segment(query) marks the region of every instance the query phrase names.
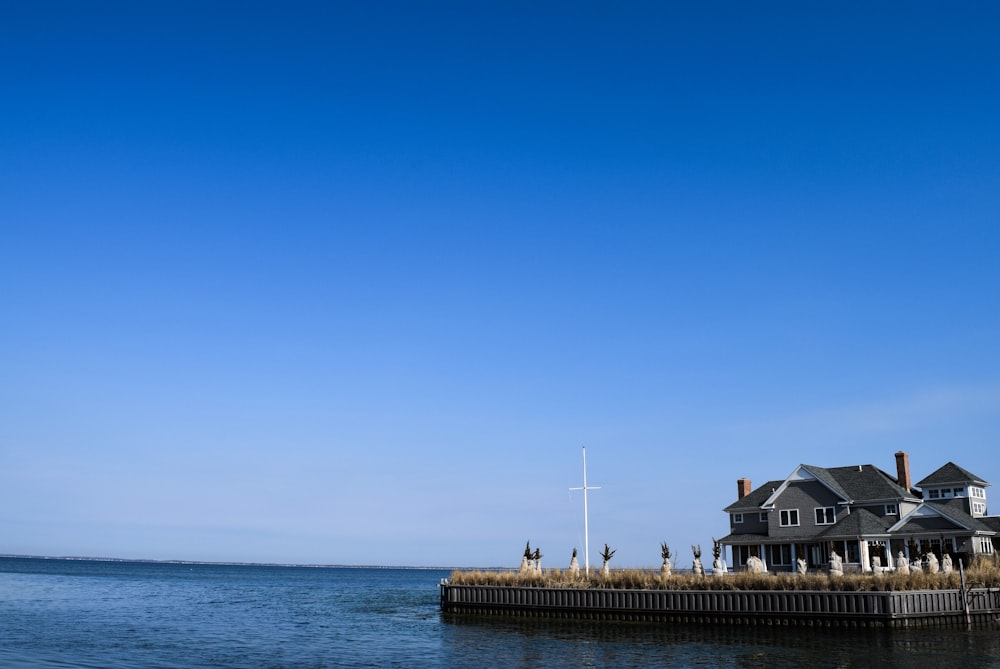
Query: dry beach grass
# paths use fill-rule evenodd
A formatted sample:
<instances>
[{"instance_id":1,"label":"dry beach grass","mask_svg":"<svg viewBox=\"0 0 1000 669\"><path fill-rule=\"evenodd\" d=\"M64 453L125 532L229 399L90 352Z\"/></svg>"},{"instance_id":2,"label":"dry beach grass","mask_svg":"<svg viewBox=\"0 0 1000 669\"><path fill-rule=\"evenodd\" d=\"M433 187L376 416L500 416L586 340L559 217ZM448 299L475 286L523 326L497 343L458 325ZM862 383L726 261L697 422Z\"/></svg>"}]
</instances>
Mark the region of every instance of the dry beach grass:
<instances>
[{"instance_id":1,"label":"dry beach grass","mask_svg":"<svg viewBox=\"0 0 1000 669\"><path fill-rule=\"evenodd\" d=\"M689 573L679 573L663 578L657 569L615 569L603 577L592 568L590 578L560 569L546 569L540 574L520 574L516 571L472 570L456 570L451 573L450 583L455 585L518 586L524 587L689 590L725 590L740 591L763 590L870 591L940 590L961 588L960 575L957 569L949 574L924 572L872 574L848 574L833 576L823 573L811 573L804 575L785 573L754 574L747 572L734 572L719 578L711 575L699 576ZM976 558L966 570L966 585L971 588L1000 587L1000 556Z\"/></svg>"}]
</instances>

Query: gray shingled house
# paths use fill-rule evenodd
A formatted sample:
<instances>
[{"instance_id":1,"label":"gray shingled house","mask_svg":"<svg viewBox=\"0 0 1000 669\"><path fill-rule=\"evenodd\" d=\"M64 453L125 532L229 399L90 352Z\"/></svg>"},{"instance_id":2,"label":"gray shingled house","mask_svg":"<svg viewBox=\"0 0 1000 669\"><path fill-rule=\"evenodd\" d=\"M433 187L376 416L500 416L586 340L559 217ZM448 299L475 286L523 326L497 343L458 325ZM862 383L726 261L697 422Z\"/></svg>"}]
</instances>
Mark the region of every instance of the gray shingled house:
<instances>
[{"instance_id":1,"label":"gray shingled house","mask_svg":"<svg viewBox=\"0 0 1000 669\"><path fill-rule=\"evenodd\" d=\"M901 550L910 561L932 550L940 560L945 552L968 563L972 556L1000 551L1000 516L988 516L986 488L991 484L950 461L913 486L907 453L896 452L896 478L870 464L830 468L800 464L787 478L768 482L754 490L747 478L738 479L738 500L724 509L730 519L730 533L720 541L731 550L733 568L743 568L751 556L761 557L771 571L792 571L798 557L805 557L809 568L825 567L833 549L843 558L846 570L871 571L873 564L886 565Z\"/></svg>"}]
</instances>

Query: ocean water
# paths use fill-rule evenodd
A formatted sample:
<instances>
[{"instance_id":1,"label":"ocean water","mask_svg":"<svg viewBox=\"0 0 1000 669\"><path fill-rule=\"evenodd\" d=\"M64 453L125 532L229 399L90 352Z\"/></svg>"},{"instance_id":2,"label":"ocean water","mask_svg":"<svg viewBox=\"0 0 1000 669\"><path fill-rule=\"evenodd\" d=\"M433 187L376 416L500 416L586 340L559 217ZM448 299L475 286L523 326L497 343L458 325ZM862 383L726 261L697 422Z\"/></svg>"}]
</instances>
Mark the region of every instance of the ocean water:
<instances>
[{"instance_id":1,"label":"ocean water","mask_svg":"<svg viewBox=\"0 0 1000 669\"><path fill-rule=\"evenodd\" d=\"M237 667L480 667L484 668L585 667L616 669L639 667L835 667L839 668L1000 667L1000 628L905 630L836 630L778 627L753 628L479 618L445 616L439 611L437 583L448 572L435 570L202 565L102 561L0 558L0 667L78 668Z\"/></svg>"}]
</instances>

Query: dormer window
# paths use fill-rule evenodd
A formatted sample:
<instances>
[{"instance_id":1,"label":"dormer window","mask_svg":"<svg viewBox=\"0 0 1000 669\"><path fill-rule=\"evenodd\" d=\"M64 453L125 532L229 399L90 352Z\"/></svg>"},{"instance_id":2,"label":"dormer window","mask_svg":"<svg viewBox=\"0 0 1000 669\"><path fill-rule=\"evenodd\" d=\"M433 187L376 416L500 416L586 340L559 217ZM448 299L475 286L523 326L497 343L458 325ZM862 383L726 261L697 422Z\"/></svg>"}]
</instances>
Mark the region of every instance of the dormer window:
<instances>
[{"instance_id":1,"label":"dormer window","mask_svg":"<svg viewBox=\"0 0 1000 669\"><path fill-rule=\"evenodd\" d=\"M929 499L936 499L940 498L940 491L937 489L932 489L928 491L928 495Z\"/></svg>"},{"instance_id":2,"label":"dormer window","mask_svg":"<svg viewBox=\"0 0 1000 669\"><path fill-rule=\"evenodd\" d=\"M895 504L885 504L885 516L894 516L898 515L898 506Z\"/></svg>"},{"instance_id":3,"label":"dormer window","mask_svg":"<svg viewBox=\"0 0 1000 669\"><path fill-rule=\"evenodd\" d=\"M742 513L734 513L732 516L734 525L735 524L741 524L744 522L744 518Z\"/></svg>"}]
</instances>

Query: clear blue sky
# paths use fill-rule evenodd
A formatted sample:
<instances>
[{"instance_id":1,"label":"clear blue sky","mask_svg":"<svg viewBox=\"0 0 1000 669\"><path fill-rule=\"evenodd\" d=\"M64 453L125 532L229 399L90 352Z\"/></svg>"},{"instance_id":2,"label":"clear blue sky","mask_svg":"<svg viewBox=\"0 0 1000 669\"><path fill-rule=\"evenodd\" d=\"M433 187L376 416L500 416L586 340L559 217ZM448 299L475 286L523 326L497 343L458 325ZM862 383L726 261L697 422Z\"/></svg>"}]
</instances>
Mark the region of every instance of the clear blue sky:
<instances>
[{"instance_id":1,"label":"clear blue sky","mask_svg":"<svg viewBox=\"0 0 1000 669\"><path fill-rule=\"evenodd\" d=\"M606 541L620 566L658 565L661 540L689 562L688 545L724 535L737 478L782 479L800 463L833 466L869 463L893 472L895 450L909 451L916 481L950 459L1000 485L1000 6L990 3L91 2L7 2L0 30L0 553L310 563L517 566L525 541L541 547L547 566L564 566L582 539L581 446L590 464L591 559Z\"/></svg>"}]
</instances>

